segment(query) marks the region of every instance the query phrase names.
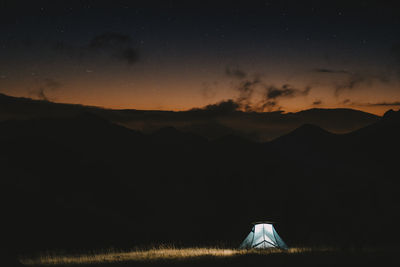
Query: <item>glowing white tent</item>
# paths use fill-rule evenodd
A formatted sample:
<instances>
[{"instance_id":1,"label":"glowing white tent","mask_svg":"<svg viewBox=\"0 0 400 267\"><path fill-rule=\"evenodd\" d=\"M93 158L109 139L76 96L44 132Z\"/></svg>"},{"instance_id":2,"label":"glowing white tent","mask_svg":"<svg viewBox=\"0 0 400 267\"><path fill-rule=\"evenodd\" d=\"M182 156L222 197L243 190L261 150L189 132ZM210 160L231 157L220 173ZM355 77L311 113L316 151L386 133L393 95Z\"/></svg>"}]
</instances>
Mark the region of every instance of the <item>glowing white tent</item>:
<instances>
[{"instance_id":1,"label":"glowing white tent","mask_svg":"<svg viewBox=\"0 0 400 267\"><path fill-rule=\"evenodd\" d=\"M286 249L288 248L284 241L280 237L273 226L271 222L259 222L254 224L252 230L241 244L239 248L258 248L262 249L267 248L279 248Z\"/></svg>"}]
</instances>

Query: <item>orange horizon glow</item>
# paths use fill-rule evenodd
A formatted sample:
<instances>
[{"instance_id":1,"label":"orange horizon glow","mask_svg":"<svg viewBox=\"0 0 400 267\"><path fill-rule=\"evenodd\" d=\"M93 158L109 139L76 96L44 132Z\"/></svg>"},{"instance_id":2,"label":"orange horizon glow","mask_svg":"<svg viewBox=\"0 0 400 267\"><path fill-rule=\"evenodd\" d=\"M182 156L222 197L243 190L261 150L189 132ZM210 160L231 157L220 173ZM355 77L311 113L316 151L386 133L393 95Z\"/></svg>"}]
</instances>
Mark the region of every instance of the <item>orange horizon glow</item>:
<instances>
[{"instance_id":1,"label":"orange horizon glow","mask_svg":"<svg viewBox=\"0 0 400 267\"><path fill-rule=\"evenodd\" d=\"M166 111L184 111L196 108L200 108L226 100L231 99L235 100L240 96L236 86L242 81L227 77L220 71L221 67L213 72L198 74L194 71L185 73L185 77L181 77L180 73L169 72L153 74L156 78L152 78L150 74L140 73L130 76L125 73L109 73L105 75L85 72L73 77L67 75L53 78L61 83L59 88L47 88L46 95L51 102L77 104L113 109L159 110ZM323 80L311 73L288 79L285 75L277 73L274 78L267 76L263 78L265 83L280 86L284 84L289 84L300 90L308 86L312 87L308 95L284 98L278 99L278 104L272 109L263 111L275 111L280 110L286 113L299 111L314 108L347 108L359 110L380 116L390 109L398 109L400 105L377 105L377 103L387 103L391 100L400 99L400 93L397 89L397 84L375 84L351 90L346 90L337 97L334 92L330 78ZM2 86L0 92L12 96L40 99L36 93L38 89L43 87L43 79L34 77L18 79L14 77L8 77L2 80ZM251 100L255 106L262 99L264 87L259 85ZM247 78L252 80L252 75Z\"/></svg>"},{"instance_id":2,"label":"orange horizon glow","mask_svg":"<svg viewBox=\"0 0 400 267\"><path fill-rule=\"evenodd\" d=\"M77 97L68 97L64 99L54 98L56 99L49 99L49 102L64 104L80 105L96 107L105 109L122 110L132 109L133 110L156 111L162 111L183 112L198 108L200 109L210 104L215 104L222 101L225 101L231 98L222 99L218 101L201 104L194 102L191 105L189 101L185 101L185 105L178 107L171 105L154 105L154 103L142 103L139 105L126 105L108 102L109 99L95 99L87 100L89 99L82 100ZM386 112L391 109L398 110L400 107L396 105L368 106L360 106L349 104L348 105L342 104L318 105L298 105L288 106L280 110L270 110L273 111L280 111L283 113L294 113L314 108L319 109L335 109L340 108L357 110L373 114L378 116L382 116ZM42 100L25 94L6 94L10 96L30 98L34 100ZM265 113L270 111L252 111L259 113ZM117 103L119 99L112 99Z\"/></svg>"}]
</instances>

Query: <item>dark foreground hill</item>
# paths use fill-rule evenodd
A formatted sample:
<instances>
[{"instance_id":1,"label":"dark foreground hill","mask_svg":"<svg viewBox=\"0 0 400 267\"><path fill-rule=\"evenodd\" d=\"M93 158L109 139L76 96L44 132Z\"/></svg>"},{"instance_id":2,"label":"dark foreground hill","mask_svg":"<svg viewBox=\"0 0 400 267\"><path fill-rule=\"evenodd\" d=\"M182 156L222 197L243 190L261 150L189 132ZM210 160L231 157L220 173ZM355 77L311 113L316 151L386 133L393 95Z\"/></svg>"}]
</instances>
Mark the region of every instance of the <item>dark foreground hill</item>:
<instances>
[{"instance_id":1,"label":"dark foreground hill","mask_svg":"<svg viewBox=\"0 0 400 267\"><path fill-rule=\"evenodd\" d=\"M188 132L210 139L214 139L234 134L250 140L262 142L272 140L297 128L304 124L311 124L316 125L334 133L348 133L373 123L379 120L378 116L357 110L347 109L311 109L293 113L271 112L258 113L254 112L244 112L232 110L223 110L197 109L179 112L165 111L119 110L113 110L90 106L55 103L41 100L34 100L27 98L19 98L0 94L0 122L8 119L57 118L72 118L83 112L90 112L110 121L124 126L128 128L146 133L152 133L166 127L173 127L181 131Z\"/></svg>"},{"instance_id":2,"label":"dark foreground hill","mask_svg":"<svg viewBox=\"0 0 400 267\"><path fill-rule=\"evenodd\" d=\"M269 143L257 143L232 135L210 141L202 137L170 128L147 134L125 128L91 113L84 112L74 117L4 121L0 123L1 208L4 225L2 229L2 242L11 249L22 253L55 248L66 249L91 248L112 246L122 247L170 242L189 245L224 244L237 247L249 230L251 221L267 220L279 221L276 228L288 245L385 246L397 245L399 220L398 207L399 200L398 161L400 127L399 112L391 112L375 123L351 133L342 135L332 134L314 125L306 125Z\"/></svg>"}]
</instances>

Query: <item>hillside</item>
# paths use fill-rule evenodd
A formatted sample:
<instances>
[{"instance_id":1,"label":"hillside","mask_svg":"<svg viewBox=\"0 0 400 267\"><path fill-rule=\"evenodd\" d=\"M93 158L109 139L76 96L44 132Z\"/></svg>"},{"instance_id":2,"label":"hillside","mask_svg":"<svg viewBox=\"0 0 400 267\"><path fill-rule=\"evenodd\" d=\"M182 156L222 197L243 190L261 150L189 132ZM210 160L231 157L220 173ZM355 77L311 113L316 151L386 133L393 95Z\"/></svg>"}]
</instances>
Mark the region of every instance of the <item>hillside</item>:
<instances>
[{"instance_id":1,"label":"hillside","mask_svg":"<svg viewBox=\"0 0 400 267\"><path fill-rule=\"evenodd\" d=\"M18 98L0 94L0 121L10 119L51 118L71 118L82 112L91 112L111 122L122 125L128 128L146 133L151 133L166 127L173 127L181 131L199 135L208 139L216 139L231 134L255 141L260 142L270 141L295 129L304 124L313 124L334 133L345 133L353 131L373 123L379 120L378 116L357 110L347 109L314 109L306 110L295 113L267 112L261 113L236 111L232 112L218 112L210 110L201 109L177 112L167 111L121 110L115 110L83 105L62 104L39 100L34 100L27 98Z\"/></svg>"},{"instance_id":2,"label":"hillside","mask_svg":"<svg viewBox=\"0 0 400 267\"><path fill-rule=\"evenodd\" d=\"M343 135L332 134L316 126L306 125L270 143L255 143L239 137L229 136L212 141L171 128L166 128L152 134L144 134L112 123L95 115L84 113L72 118L13 120L0 123L2 146L0 153L2 175L1 184L2 209L7 219L5 229L17 229L6 232L8 246L20 248L21 243L26 251L50 248L102 247L112 245L123 246L168 242L192 245L206 244L224 241L233 246L241 241L250 222L268 218L279 222L278 229L289 245L342 244L362 245L367 240L370 245L393 242L397 234L398 213L393 212L399 200L399 183L394 174L398 164L388 153L388 146L381 146L383 141L395 149L399 147L398 133L400 125L394 115L354 132ZM368 220L375 217L375 227L371 228ZM142 230L150 227L151 233Z\"/></svg>"}]
</instances>

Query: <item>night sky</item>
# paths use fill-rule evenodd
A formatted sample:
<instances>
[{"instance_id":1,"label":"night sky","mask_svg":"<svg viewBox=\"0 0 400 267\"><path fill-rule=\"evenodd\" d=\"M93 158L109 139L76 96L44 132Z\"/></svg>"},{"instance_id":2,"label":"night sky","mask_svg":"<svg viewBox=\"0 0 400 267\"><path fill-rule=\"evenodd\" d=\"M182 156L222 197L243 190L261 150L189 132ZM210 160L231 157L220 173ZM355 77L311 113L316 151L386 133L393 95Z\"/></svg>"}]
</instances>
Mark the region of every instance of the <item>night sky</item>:
<instances>
[{"instance_id":1,"label":"night sky","mask_svg":"<svg viewBox=\"0 0 400 267\"><path fill-rule=\"evenodd\" d=\"M241 110L262 112L279 110L292 112L315 107L324 108L347 107L380 114L391 108L398 109L400 104L400 8L394 4L372 1L248 1L236 4L228 2L209 3L201 1L188 1L184 4L173 1L147 1L144 5L136 1L115 1L28 1L0 1L0 93L50 101L118 108L173 110L185 110L230 100Z\"/></svg>"}]
</instances>

